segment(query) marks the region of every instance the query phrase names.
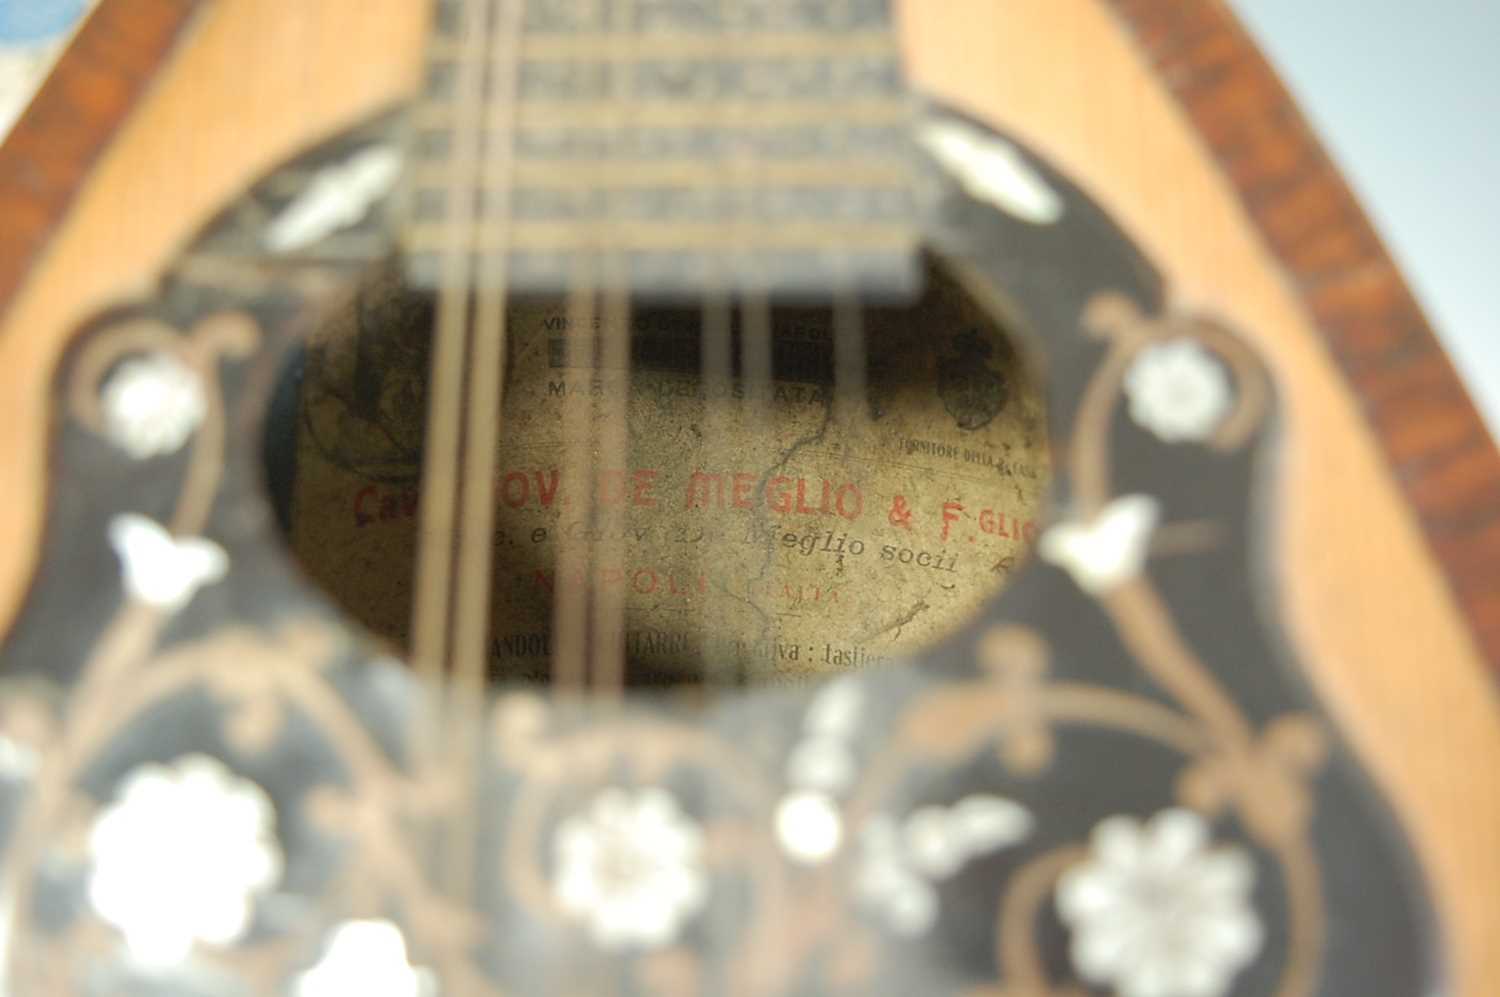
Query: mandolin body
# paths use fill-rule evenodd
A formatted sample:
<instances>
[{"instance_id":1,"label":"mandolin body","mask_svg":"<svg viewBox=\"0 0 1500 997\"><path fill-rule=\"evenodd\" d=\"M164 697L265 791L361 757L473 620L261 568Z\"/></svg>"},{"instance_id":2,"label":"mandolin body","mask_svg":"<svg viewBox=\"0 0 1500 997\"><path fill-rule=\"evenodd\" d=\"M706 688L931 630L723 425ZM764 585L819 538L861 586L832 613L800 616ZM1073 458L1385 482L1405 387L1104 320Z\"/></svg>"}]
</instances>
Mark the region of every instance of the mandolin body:
<instances>
[{"instance_id":1,"label":"mandolin body","mask_svg":"<svg viewBox=\"0 0 1500 997\"><path fill-rule=\"evenodd\" d=\"M1059 208L1046 222L990 200L969 163L923 146L936 191L922 222L923 251L1022 346L1050 407L1052 491L1030 488L1041 544L1001 593L883 663L825 682L689 702L632 694L621 704L547 700L524 685L454 703L438 722L472 734L451 766L406 740L436 699L298 572L276 527L261 464L265 417L287 358L383 264L395 245L383 202L302 253L266 253L275 225L326 172L401 140L424 73L428 12L408 0L302 0L274 12L251 0L104 0L0 157L0 302L0 736L5 746L0 885L13 946L3 965L13 993L122 992L150 978L131 933L129 901L104 902L101 815L118 814L132 773L183 779L174 763L205 754L222 786L258 786L278 884L230 943L199 935L180 978L194 992L273 991L331 964L341 925L397 924L403 956L453 993L949 993L1011 997L1151 990L1108 959L1080 957L1079 938L1107 933L1084 894L1121 834L1143 849L1169 840L1234 882L1204 906L1226 926L1205 994L1492 994L1500 977L1500 705L1495 696L1499 456L1379 241L1266 64L1223 6L1209 0L907 0L898 12L900 46L926 129L1005 156ZM164 351L211 386L178 446L111 430L110 379L141 352ZM1132 369L1181 341L1225 397L1211 426L1166 428L1132 397ZM646 825L676 877L608 922L606 890L581 871L610 821ZM933 417L977 424L973 389ZM810 504L838 512L840 480L831 469ZM894 491L859 496L899 531Z\"/></svg>"}]
</instances>

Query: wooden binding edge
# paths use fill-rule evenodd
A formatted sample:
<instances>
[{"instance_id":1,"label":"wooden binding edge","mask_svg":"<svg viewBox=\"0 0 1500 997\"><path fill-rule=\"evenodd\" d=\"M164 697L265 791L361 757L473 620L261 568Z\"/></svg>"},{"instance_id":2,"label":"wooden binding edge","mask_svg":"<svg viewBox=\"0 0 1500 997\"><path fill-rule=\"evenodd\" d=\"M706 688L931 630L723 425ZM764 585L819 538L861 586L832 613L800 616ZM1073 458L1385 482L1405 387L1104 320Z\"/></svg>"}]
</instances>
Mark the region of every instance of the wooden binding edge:
<instances>
[{"instance_id":1,"label":"wooden binding edge","mask_svg":"<svg viewBox=\"0 0 1500 997\"><path fill-rule=\"evenodd\" d=\"M87 19L5 141L0 142L0 217L6 221L0 258L0 314L9 306L66 214L93 167L156 76L201 0L104 0Z\"/></svg>"},{"instance_id":2,"label":"wooden binding edge","mask_svg":"<svg viewBox=\"0 0 1500 997\"><path fill-rule=\"evenodd\" d=\"M1481 655L1500 679L1500 452L1435 334L1376 231L1284 85L1243 26L1224 3L1171 0L1108 0L1203 140L1314 320L1314 325L1361 406L1403 496L1415 512L1425 538L1465 616Z\"/></svg>"}]
</instances>

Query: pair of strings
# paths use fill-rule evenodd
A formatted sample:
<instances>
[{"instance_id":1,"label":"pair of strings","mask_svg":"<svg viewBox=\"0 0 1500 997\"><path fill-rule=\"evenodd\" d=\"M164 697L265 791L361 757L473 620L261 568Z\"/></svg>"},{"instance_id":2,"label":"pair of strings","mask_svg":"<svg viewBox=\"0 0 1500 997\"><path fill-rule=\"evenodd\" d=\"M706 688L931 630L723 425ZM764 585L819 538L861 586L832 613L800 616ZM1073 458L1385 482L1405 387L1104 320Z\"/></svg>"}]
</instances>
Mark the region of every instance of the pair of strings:
<instances>
[{"instance_id":1,"label":"pair of strings","mask_svg":"<svg viewBox=\"0 0 1500 997\"><path fill-rule=\"evenodd\" d=\"M562 417L562 467L559 475L563 514L576 517L584 530L559 529L557 536L552 627L552 682L557 693L576 694L588 684L589 605L587 593L590 570L589 528L593 520L593 405L588 391L576 390L564 394ZM598 300L591 268L581 256L574 263L573 283L566 300L565 365L568 372L596 370L596 326Z\"/></svg>"},{"instance_id":2,"label":"pair of strings","mask_svg":"<svg viewBox=\"0 0 1500 997\"><path fill-rule=\"evenodd\" d=\"M630 459L629 400L632 378L632 306L627 241L612 210L601 223L583 236L573 267L573 283L568 295L566 344L569 368L594 372L603 384L597 401L589 391L564 397L562 478L570 504L566 513L584 528L559 530L554 578L552 679L556 692L571 695L590 687L598 697L619 697L626 683L625 503L598 501L602 474L628 474ZM628 80L634 48L635 4L630 0L618 0L607 8L610 54L605 100L612 106L604 133L623 137L631 122ZM609 151L585 165L586 191L607 193ZM621 575L620 584L608 583L606 573Z\"/></svg>"},{"instance_id":3,"label":"pair of strings","mask_svg":"<svg viewBox=\"0 0 1500 997\"><path fill-rule=\"evenodd\" d=\"M567 348L569 368L596 372L601 389L597 404L576 393L564 398L565 490L574 500L568 518L585 528L561 531L557 548L553 620L553 676L556 687L572 693L591 686L598 694L616 694L624 685L626 667L624 633L629 594L625 544L626 503L596 501L601 474L629 471L630 307L622 246L629 245L611 215L595 233L610 249L584 253L568 303ZM752 276L751 258L743 256L750 213L743 210L724 228L720 244L705 254L699 372L704 411L694 456L707 474L723 474L722 462L750 434L771 435L774 426L772 316L768 290ZM678 546L672 559L679 568L696 568L697 577L682 580L693 595L703 678L717 684L743 681L744 650L735 654L737 671L730 675L726 643L714 639L714 629L725 624L713 611L723 580L711 576L722 553L710 531L698 536L690 554ZM846 428L864 407L865 347L859 298L840 280L833 291L834 382L828 420ZM705 182L702 193L750 196L767 181L767 162L735 139L738 129L756 124L745 117L743 102L728 102L732 109L720 123L729 139L719 178ZM620 74L633 64L630 5L615 5L611 24L610 95L616 99L610 122L623 130L631 124L630 100L619 101ZM777 559L769 554L755 576L755 590L738 594L760 602L775 589ZM734 357L735 273L742 282L740 357ZM735 58L733 33L724 31L709 54L726 63ZM590 190L608 189L607 163L590 162ZM731 389L736 358L745 390L738 405ZM768 616L764 640L751 643L769 646L777 626Z\"/></svg>"},{"instance_id":4,"label":"pair of strings","mask_svg":"<svg viewBox=\"0 0 1500 997\"><path fill-rule=\"evenodd\" d=\"M604 474L628 475L630 447L628 398L631 384L631 300L618 271L602 291L592 277L597 259L583 259L574 266L581 275L568 293L566 347L569 369L595 373L602 387L596 400L588 390L565 395L563 409L562 494L566 496L563 514L572 521L558 532L554 581L552 682L555 692L569 696L590 688L600 696L617 696L625 687L625 595L622 584L609 584L606 574L624 575L625 514L622 501L597 501Z\"/></svg>"},{"instance_id":5,"label":"pair of strings","mask_svg":"<svg viewBox=\"0 0 1500 997\"><path fill-rule=\"evenodd\" d=\"M738 414L737 435L757 434L774 439L776 418L772 398L773 363L772 316L769 296L754 260L746 223L753 226L757 219L736 213L726 234L725 254L731 262L720 270L738 274L742 289L739 305L739 358L733 352L734 301L715 285L705 297L704 346L702 353L702 376L705 390L704 451L717 459L734 450L727 425ZM750 198L767 184L767 158L751 153L749 144L735 140L742 129L754 127L747 101L731 101L731 111L723 118L730 149L723 162L724 188ZM747 677L746 656L754 651L740 650L732 663L711 657L702 662L705 680L722 684L744 684ZM776 591L776 561L772 556L745 583L769 591ZM716 56L727 62L737 57L733 29L726 26L716 38ZM699 632L707 636L714 623L709 610L710 593L705 593L699 620ZM743 389L739 405L733 405L728 389L734 377L733 364L737 358ZM715 657L723 643L705 639L700 646ZM749 641L749 646L766 645L775 635L766 631L763 641ZM743 596L751 601L763 597L748 589ZM715 580L704 587L710 589L721 581Z\"/></svg>"},{"instance_id":6,"label":"pair of strings","mask_svg":"<svg viewBox=\"0 0 1500 997\"><path fill-rule=\"evenodd\" d=\"M489 3L484 0L462 0L454 93L456 125L451 132L451 148L444 181L445 237L441 255L436 329L428 392L430 400L424 456L412 630L412 653L416 670L432 689L443 679L447 663L455 531L464 351L467 345L468 301L476 239L476 209L482 137L479 128L486 74ZM415 748L427 749L433 731L424 731Z\"/></svg>"},{"instance_id":7,"label":"pair of strings","mask_svg":"<svg viewBox=\"0 0 1500 997\"><path fill-rule=\"evenodd\" d=\"M447 225L442 257L423 482L412 645L416 668L434 692L412 747L417 766L458 778L471 770L478 724L451 721L455 714L477 711L485 673L494 513L493 486L504 380L507 201L493 202L510 187L524 0L461 0L452 154L444 187ZM449 888L458 889L471 880L471 854L461 843L473 840L472 828L451 828L459 847L442 849ZM479 257L480 243L497 243L491 256ZM501 239L487 239L486 226L498 228Z\"/></svg>"},{"instance_id":8,"label":"pair of strings","mask_svg":"<svg viewBox=\"0 0 1500 997\"><path fill-rule=\"evenodd\" d=\"M726 454L735 452L729 424L735 412L729 388L733 377L732 343L734 314L732 265L712 250L705 254L701 321L699 331L699 385L703 408L693 469L713 475L727 471L719 464ZM698 603L689 617L695 623L701 680L706 684L723 684L735 677L728 674L730 662L721 642L714 639L712 607L723 580L709 577L713 560L712 541L700 534L689 556L682 557L683 567L698 576L688 582L688 590L697 592ZM720 157L719 171L703 181L701 189L705 202L734 191L737 181L744 181L745 157L728 153ZM717 64L727 64L733 57L730 32L721 28L715 32L705 52ZM732 134L743 123L739 102L732 102L719 127ZM740 242L735 218L725 233L724 254L736 252Z\"/></svg>"}]
</instances>

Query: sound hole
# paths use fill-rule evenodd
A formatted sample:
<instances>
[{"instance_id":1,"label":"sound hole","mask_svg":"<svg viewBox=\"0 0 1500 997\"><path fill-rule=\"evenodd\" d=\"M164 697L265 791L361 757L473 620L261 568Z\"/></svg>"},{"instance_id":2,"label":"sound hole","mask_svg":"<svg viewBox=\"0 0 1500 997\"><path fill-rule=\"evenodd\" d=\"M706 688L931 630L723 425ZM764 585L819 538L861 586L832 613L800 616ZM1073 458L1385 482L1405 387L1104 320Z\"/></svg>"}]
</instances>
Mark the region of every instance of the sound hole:
<instances>
[{"instance_id":1,"label":"sound hole","mask_svg":"<svg viewBox=\"0 0 1500 997\"><path fill-rule=\"evenodd\" d=\"M863 307L852 331L827 307L769 307L758 322L736 301L713 322L703 308L631 302L629 364L612 367L569 353L567 304L562 300L519 299L509 304L503 430L497 461L488 673L493 681L547 682L552 672L554 608L563 591L620 605L627 685L713 687L803 680L887 661L940 641L1004 586L1026 555L1048 479L1044 410L1037 383L1001 327L935 266L923 299L909 307ZM307 574L357 621L401 651L409 649L435 303L384 273L316 331L278 390L265 446L272 492L289 545ZM596 425L612 412L626 416L629 443L624 452L602 452L593 431L571 439L567 426ZM840 375L836 335L860 336L858 376ZM571 571L558 560L564 546L582 555ZM587 464L587 474L570 478L569 460Z\"/></svg>"}]
</instances>

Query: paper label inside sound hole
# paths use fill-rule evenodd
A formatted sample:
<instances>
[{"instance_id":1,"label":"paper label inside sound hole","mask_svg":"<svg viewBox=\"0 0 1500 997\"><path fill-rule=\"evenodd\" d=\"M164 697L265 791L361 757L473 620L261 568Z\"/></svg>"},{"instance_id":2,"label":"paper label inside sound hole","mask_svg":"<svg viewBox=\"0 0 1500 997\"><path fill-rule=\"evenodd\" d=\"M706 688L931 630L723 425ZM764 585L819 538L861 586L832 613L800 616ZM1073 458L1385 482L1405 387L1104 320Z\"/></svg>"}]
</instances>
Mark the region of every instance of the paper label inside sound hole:
<instances>
[{"instance_id":1,"label":"paper label inside sound hole","mask_svg":"<svg viewBox=\"0 0 1500 997\"><path fill-rule=\"evenodd\" d=\"M740 370L718 383L703 379L703 316L699 310L634 310L628 366L570 361L566 308L558 301L522 301L511 307L503 434L495 475L490 672L497 679L546 680L552 649L553 600L566 588L620 599L630 681L643 684L790 680L879 663L938 640L969 619L1018 566L1035 534L1039 503L1048 480L1042 402L1004 333L954 286L935 278L925 299L914 308L864 311L865 398L845 404L846 388L835 377L833 323L826 309L774 309L771 380L757 384ZM311 344L298 418L292 512L292 546L313 577L365 625L404 647L408 634L421 499L419 482L432 304L388 281L376 281L350 312L322 329ZM564 408L583 405L594 425L623 411L631 439L624 453L600 450L595 439L566 438ZM559 569L557 553L565 541L587 554L581 571ZM736 359L755 345L738 317L727 347ZM567 455L583 448L591 465L584 477L569 481Z\"/></svg>"}]
</instances>

